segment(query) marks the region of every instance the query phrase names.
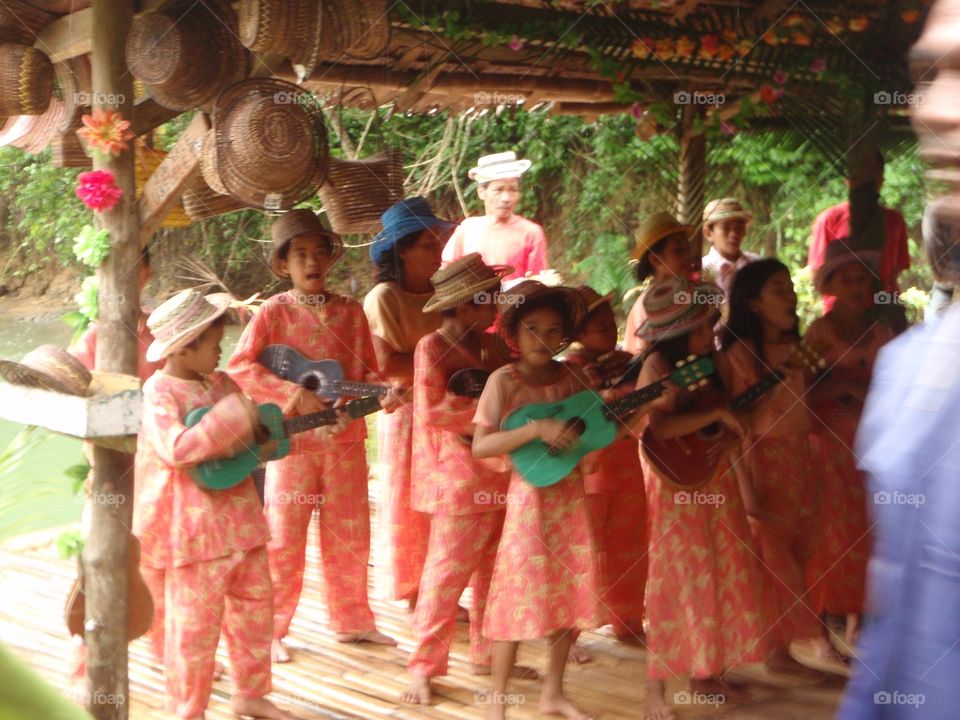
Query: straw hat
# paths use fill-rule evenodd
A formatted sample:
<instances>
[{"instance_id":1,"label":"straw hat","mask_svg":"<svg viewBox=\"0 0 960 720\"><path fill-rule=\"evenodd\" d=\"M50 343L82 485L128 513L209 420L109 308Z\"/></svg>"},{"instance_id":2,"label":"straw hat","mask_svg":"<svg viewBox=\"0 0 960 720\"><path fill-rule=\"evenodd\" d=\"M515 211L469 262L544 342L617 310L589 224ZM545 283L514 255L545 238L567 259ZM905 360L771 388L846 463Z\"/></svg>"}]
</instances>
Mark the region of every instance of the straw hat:
<instances>
[{"instance_id":1,"label":"straw hat","mask_svg":"<svg viewBox=\"0 0 960 720\"><path fill-rule=\"evenodd\" d=\"M468 177L479 183L484 183L501 179L518 178L530 168L532 162L526 159L518 160L513 150L479 157L477 166L468 171Z\"/></svg>"},{"instance_id":2,"label":"straw hat","mask_svg":"<svg viewBox=\"0 0 960 720\"><path fill-rule=\"evenodd\" d=\"M588 314L592 312L604 303L611 303L616 294L614 291L601 296L596 290L586 285L582 285L575 288L584 300L586 304Z\"/></svg>"},{"instance_id":3,"label":"straw hat","mask_svg":"<svg viewBox=\"0 0 960 720\"><path fill-rule=\"evenodd\" d=\"M47 343L26 354L20 362L0 360L0 375L10 383L71 395L86 396L91 380L91 373L78 359L65 350Z\"/></svg>"},{"instance_id":4,"label":"straw hat","mask_svg":"<svg viewBox=\"0 0 960 720\"><path fill-rule=\"evenodd\" d=\"M197 290L189 289L178 293L163 303L152 312L147 321L147 326L154 338L146 353L146 359L150 362L156 362L164 358L198 338L212 321L227 311L231 305L221 297L206 297Z\"/></svg>"},{"instance_id":5,"label":"straw hat","mask_svg":"<svg viewBox=\"0 0 960 720\"><path fill-rule=\"evenodd\" d=\"M498 327L502 340L511 351L518 352L519 348L516 339L516 316L522 306L542 298L555 297L566 307L566 314L571 322L569 335L564 341L558 352L568 346L576 337L587 315L587 306L581 294L572 288L564 286L548 286L534 280L524 280L503 293L505 309L499 317Z\"/></svg>"},{"instance_id":6,"label":"straw hat","mask_svg":"<svg viewBox=\"0 0 960 720\"><path fill-rule=\"evenodd\" d=\"M429 312L447 310L472 300L477 293L500 291L502 276L513 272L512 266L487 266L479 253L469 253L437 271L430 279L436 294L426 302L422 312Z\"/></svg>"},{"instance_id":7,"label":"straw hat","mask_svg":"<svg viewBox=\"0 0 960 720\"><path fill-rule=\"evenodd\" d=\"M30 46L34 44L41 29L45 27L55 19L54 15L24 0L4 0L0 5L0 43L17 43Z\"/></svg>"},{"instance_id":8,"label":"straw hat","mask_svg":"<svg viewBox=\"0 0 960 720\"><path fill-rule=\"evenodd\" d=\"M387 48L390 38L390 24L387 0L325 0L321 4L322 12L320 56L340 62L343 55L356 59L371 59L381 56Z\"/></svg>"},{"instance_id":9,"label":"straw hat","mask_svg":"<svg viewBox=\"0 0 960 720\"><path fill-rule=\"evenodd\" d=\"M188 0L171 0L155 11L135 16L127 39L126 56L131 73L142 82L152 98L165 107L177 110L187 110L197 106L209 110L218 93L232 83L247 75L248 54L238 39L238 24L235 12L225 0L207 0L203 2ZM205 57L200 63L197 57Z\"/></svg>"},{"instance_id":10,"label":"straw hat","mask_svg":"<svg viewBox=\"0 0 960 720\"><path fill-rule=\"evenodd\" d=\"M280 253L292 240L301 235L323 235L331 246L331 263L339 259L344 253L343 243L339 235L333 232L320 218L314 211L304 208L289 211L278 218L271 226L271 237L273 244L273 249L270 261L271 271L281 279L289 276L282 271L280 264L281 260Z\"/></svg>"},{"instance_id":11,"label":"straw hat","mask_svg":"<svg viewBox=\"0 0 960 720\"><path fill-rule=\"evenodd\" d=\"M0 116L39 115L46 111L54 92L54 67L45 53L27 45L5 42L0 45Z\"/></svg>"},{"instance_id":12,"label":"straw hat","mask_svg":"<svg viewBox=\"0 0 960 720\"><path fill-rule=\"evenodd\" d=\"M722 220L735 219L739 219L749 222L752 218L752 214L744 210L740 202L734 198L713 199L705 206L702 217L702 223L705 225Z\"/></svg>"},{"instance_id":13,"label":"straw hat","mask_svg":"<svg viewBox=\"0 0 960 720\"><path fill-rule=\"evenodd\" d=\"M658 242L674 234L683 234L686 238L693 232L693 227L679 223L674 216L666 212L657 212L647 218L641 226L635 231L635 246L631 253L631 257L636 261L642 260L643 256Z\"/></svg>"},{"instance_id":14,"label":"straw hat","mask_svg":"<svg viewBox=\"0 0 960 720\"><path fill-rule=\"evenodd\" d=\"M833 273L842 267L852 263L859 263L865 266L874 274L878 271L882 254L878 251L861 248L855 239L847 237L842 237L829 242L826 247L824 263L813 272L813 282L815 289L822 294L826 284Z\"/></svg>"},{"instance_id":15,"label":"straw hat","mask_svg":"<svg viewBox=\"0 0 960 720\"><path fill-rule=\"evenodd\" d=\"M327 131L318 105L289 101L304 94L299 86L278 79L254 78L236 83L222 92L217 99L213 115L216 166L224 187L235 198L253 207L269 210L285 210L291 208L315 192L323 177L329 162Z\"/></svg>"},{"instance_id":16,"label":"straw hat","mask_svg":"<svg viewBox=\"0 0 960 720\"><path fill-rule=\"evenodd\" d=\"M456 227L456 223L439 218L434 213L427 200L422 197L414 197L397 202L381 215L382 230L375 236L369 252L371 260L376 264L380 264L385 255L396 246L397 242L405 236L438 226L444 231L451 231Z\"/></svg>"},{"instance_id":17,"label":"straw hat","mask_svg":"<svg viewBox=\"0 0 960 720\"><path fill-rule=\"evenodd\" d=\"M309 76L315 67L321 46L321 31L326 15L323 11L328 2L319 3L314 0L247 0L240 4L239 35L242 44L255 53L275 53L290 59L292 64L303 66L305 76Z\"/></svg>"},{"instance_id":18,"label":"straw hat","mask_svg":"<svg viewBox=\"0 0 960 720\"><path fill-rule=\"evenodd\" d=\"M685 334L707 317L720 315L720 309L725 297L723 291L717 286L710 283L701 283L695 284L684 278L672 278L651 287L644 297L644 309L648 317L636 334L642 339L654 342L670 339Z\"/></svg>"}]
</instances>

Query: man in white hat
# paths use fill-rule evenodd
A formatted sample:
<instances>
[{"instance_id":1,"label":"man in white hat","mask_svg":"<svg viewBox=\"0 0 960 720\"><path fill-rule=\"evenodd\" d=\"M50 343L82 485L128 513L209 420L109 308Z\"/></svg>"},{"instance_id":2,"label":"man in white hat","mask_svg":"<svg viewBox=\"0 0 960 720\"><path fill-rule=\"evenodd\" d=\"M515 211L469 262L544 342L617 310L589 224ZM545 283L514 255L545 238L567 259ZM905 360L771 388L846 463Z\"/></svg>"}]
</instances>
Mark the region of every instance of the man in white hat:
<instances>
[{"instance_id":1,"label":"man in white hat","mask_svg":"<svg viewBox=\"0 0 960 720\"><path fill-rule=\"evenodd\" d=\"M518 160L514 152L508 151L480 157L477 165L468 172L469 179L477 181L477 193L484 203L485 216L466 218L454 232L443 251L442 258L444 265L473 252L479 252L485 264L492 266L512 266L514 270L502 279L507 280L539 274L548 268L545 234L541 226L515 213L520 196L520 177L530 168L530 160Z\"/></svg>"}]
</instances>

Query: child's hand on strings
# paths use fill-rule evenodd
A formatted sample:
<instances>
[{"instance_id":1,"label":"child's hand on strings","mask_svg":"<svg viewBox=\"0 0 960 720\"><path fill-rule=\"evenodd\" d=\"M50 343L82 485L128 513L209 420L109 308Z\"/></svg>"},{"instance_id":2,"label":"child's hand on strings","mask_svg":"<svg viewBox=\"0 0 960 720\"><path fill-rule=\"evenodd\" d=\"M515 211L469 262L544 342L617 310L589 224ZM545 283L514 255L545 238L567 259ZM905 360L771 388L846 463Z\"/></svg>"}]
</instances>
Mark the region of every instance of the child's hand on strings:
<instances>
[{"instance_id":1,"label":"child's hand on strings","mask_svg":"<svg viewBox=\"0 0 960 720\"><path fill-rule=\"evenodd\" d=\"M668 412L675 409L680 395L683 389L668 379L663 380L663 393L657 398L648 403L648 408Z\"/></svg>"},{"instance_id":2,"label":"child's hand on strings","mask_svg":"<svg viewBox=\"0 0 960 720\"><path fill-rule=\"evenodd\" d=\"M552 450L560 452L573 448L579 441L579 434L571 427L564 423L557 420L549 419L536 420L537 426L537 432L540 439Z\"/></svg>"},{"instance_id":3,"label":"child's hand on strings","mask_svg":"<svg viewBox=\"0 0 960 720\"><path fill-rule=\"evenodd\" d=\"M299 387L289 403L284 409L284 414L306 415L313 413L320 412L329 408L329 403L324 401L312 391Z\"/></svg>"},{"instance_id":4,"label":"child's hand on strings","mask_svg":"<svg viewBox=\"0 0 960 720\"><path fill-rule=\"evenodd\" d=\"M739 418L728 408L722 407L717 410L716 421L721 422L730 430L741 438L746 437L749 433L749 429L745 423Z\"/></svg>"},{"instance_id":5,"label":"child's hand on strings","mask_svg":"<svg viewBox=\"0 0 960 720\"><path fill-rule=\"evenodd\" d=\"M403 388L397 384L392 384L388 393L380 398L380 403L383 410L388 414L393 412L401 406L404 402L403 395Z\"/></svg>"},{"instance_id":6,"label":"child's hand on strings","mask_svg":"<svg viewBox=\"0 0 960 720\"><path fill-rule=\"evenodd\" d=\"M336 422L330 425L325 425L318 429L321 436L328 437L338 434L344 431L352 419L342 407L344 401L340 399L334 409L336 414Z\"/></svg>"}]
</instances>

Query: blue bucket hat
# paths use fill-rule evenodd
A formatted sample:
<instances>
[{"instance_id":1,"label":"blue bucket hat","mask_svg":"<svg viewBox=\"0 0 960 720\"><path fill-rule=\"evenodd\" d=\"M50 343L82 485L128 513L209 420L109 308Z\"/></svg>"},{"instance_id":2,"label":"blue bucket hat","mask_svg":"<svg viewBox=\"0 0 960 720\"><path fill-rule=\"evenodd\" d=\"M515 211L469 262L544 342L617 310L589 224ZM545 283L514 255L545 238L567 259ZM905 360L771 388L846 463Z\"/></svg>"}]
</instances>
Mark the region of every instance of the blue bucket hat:
<instances>
[{"instance_id":1,"label":"blue bucket hat","mask_svg":"<svg viewBox=\"0 0 960 720\"><path fill-rule=\"evenodd\" d=\"M396 203L381 215L382 231L376 235L370 249L370 258L375 264L379 264L386 253L393 249L398 241L405 236L438 226L446 230L456 227L457 223L436 217L426 199L422 197L412 197Z\"/></svg>"}]
</instances>

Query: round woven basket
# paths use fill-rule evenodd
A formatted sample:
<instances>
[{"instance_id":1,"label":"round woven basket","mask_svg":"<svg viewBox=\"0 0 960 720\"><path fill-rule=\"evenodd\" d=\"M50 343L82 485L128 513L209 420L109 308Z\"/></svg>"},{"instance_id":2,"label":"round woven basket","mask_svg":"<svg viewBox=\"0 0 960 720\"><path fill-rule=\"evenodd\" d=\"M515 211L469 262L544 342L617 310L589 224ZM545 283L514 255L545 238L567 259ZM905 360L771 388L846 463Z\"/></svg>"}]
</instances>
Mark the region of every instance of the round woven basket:
<instances>
[{"instance_id":1,"label":"round woven basket","mask_svg":"<svg viewBox=\"0 0 960 720\"><path fill-rule=\"evenodd\" d=\"M58 129L63 133L80 126L82 115L90 111L92 100L92 80L89 56L85 55L72 58L66 61L54 64L55 81L58 95L62 100L65 108L61 125Z\"/></svg>"},{"instance_id":2,"label":"round woven basket","mask_svg":"<svg viewBox=\"0 0 960 720\"><path fill-rule=\"evenodd\" d=\"M391 206L403 199L403 153L398 150L390 149L359 160L347 160L331 157L326 180L318 191L333 230L340 234L359 233L375 233L381 229L380 216Z\"/></svg>"},{"instance_id":3,"label":"round woven basket","mask_svg":"<svg viewBox=\"0 0 960 720\"><path fill-rule=\"evenodd\" d=\"M218 193L209 187L202 177L197 177L184 191L182 198L183 209L191 220L196 221L247 208L243 203L228 195Z\"/></svg>"},{"instance_id":4,"label":"round woven basket","mask_svg":"<svg viewBox=\"0 0 960 720\"><path fill-rule=\"evenodd\" d=\"M38 115L44 113L47 109L54 91L54 70L49 58L42 52L32 47L11 43L1 43L0 48L0 115Z\"/></svg>"},{"instance_id":5,"label":"round woven basket","mask_svg":"<svg viewBox=\"0 0 960 720\"><path fill-rule=\"evenodd\" d=\"M323 0L322 11L320 57L336 60L344 55L359 59L371 59L381 56L386 50L390 37L390 26L386 0Z\"/></svg>"},{"instance_id":6,"label":"round woven basket","mask_svg":"<svg viewBox=\"0 0 960 720\"><path fill-rule=\"evenodd\" d=\"M298 102L308 96L297 86L280 80L260 78L242 81L225 90L218 98L213 114L217 170L225 188L232 196L248 205L268 210L288 209L315 192L326 172L329 160L327 133L319 106L312 102Z\"/></svg>"},{"instance_id":7,"label":"round woven basket","mask_svg":"<svg viewBox=\"0 0 960 720\"><path fill-rule=\"evenodd\" d=\"M229 5L221 0L194 3L183 0L173 0L154 12L141 14L135 18L127 39L126 54L128 65L134 76L142 82L152 97L160 104L171 109L182 110L198 107L209 110L219 91L247 74L247 54L237 38L238 28L236 14Z\"/></svg>"},{"instance_id":8,"label":"round woven basket","mask_svg":"<svg viewBox=\"0 0 960 720\"><path fill-rule=\"evenodd\" d=\"M36 41L38 32L52 21L56 16L22 0L3 0L0 4L0 42L10 42L32 46Z\"/></svg>"},{"instance_id":9,"label":"round woven basket","mask_svg":"<svg viewBox=\"0 0 960 720\"><path fill-rule=\"evenodd\" d=\"M21 137L11 142L12 145L32 154L37 154L43 151L59 133L59 129L66 111L63 101L55 97L50 100L48 108L42 115L30 116L29 128Z\"/></svg>"},{"instance_id":10,"label":"round woven basket","mask_svg":"<svg viewBox=\"0 0 960 720\"><path fill-rule=\"evenodd\" d=\"M307 67L308 72L312 71L320 51L322 14L321 4L313 0L243 0L240 7L239 34L241 42L252 51L276 53L290 59L292 63Z\"/></svg>"},{"instance_id":11,"label":"round woven basket","mask_svg":"<svg viewBox=\"0 0 960 720\"><path fill-rule=\"evenodd\" d=\"M199 163L202 177L208 187L216 193L227 195L229 194L220 177L217 165L216 142L216 135L214 129L210 128L204 137L199 155Z\"/></svg>"}]
</instances>

